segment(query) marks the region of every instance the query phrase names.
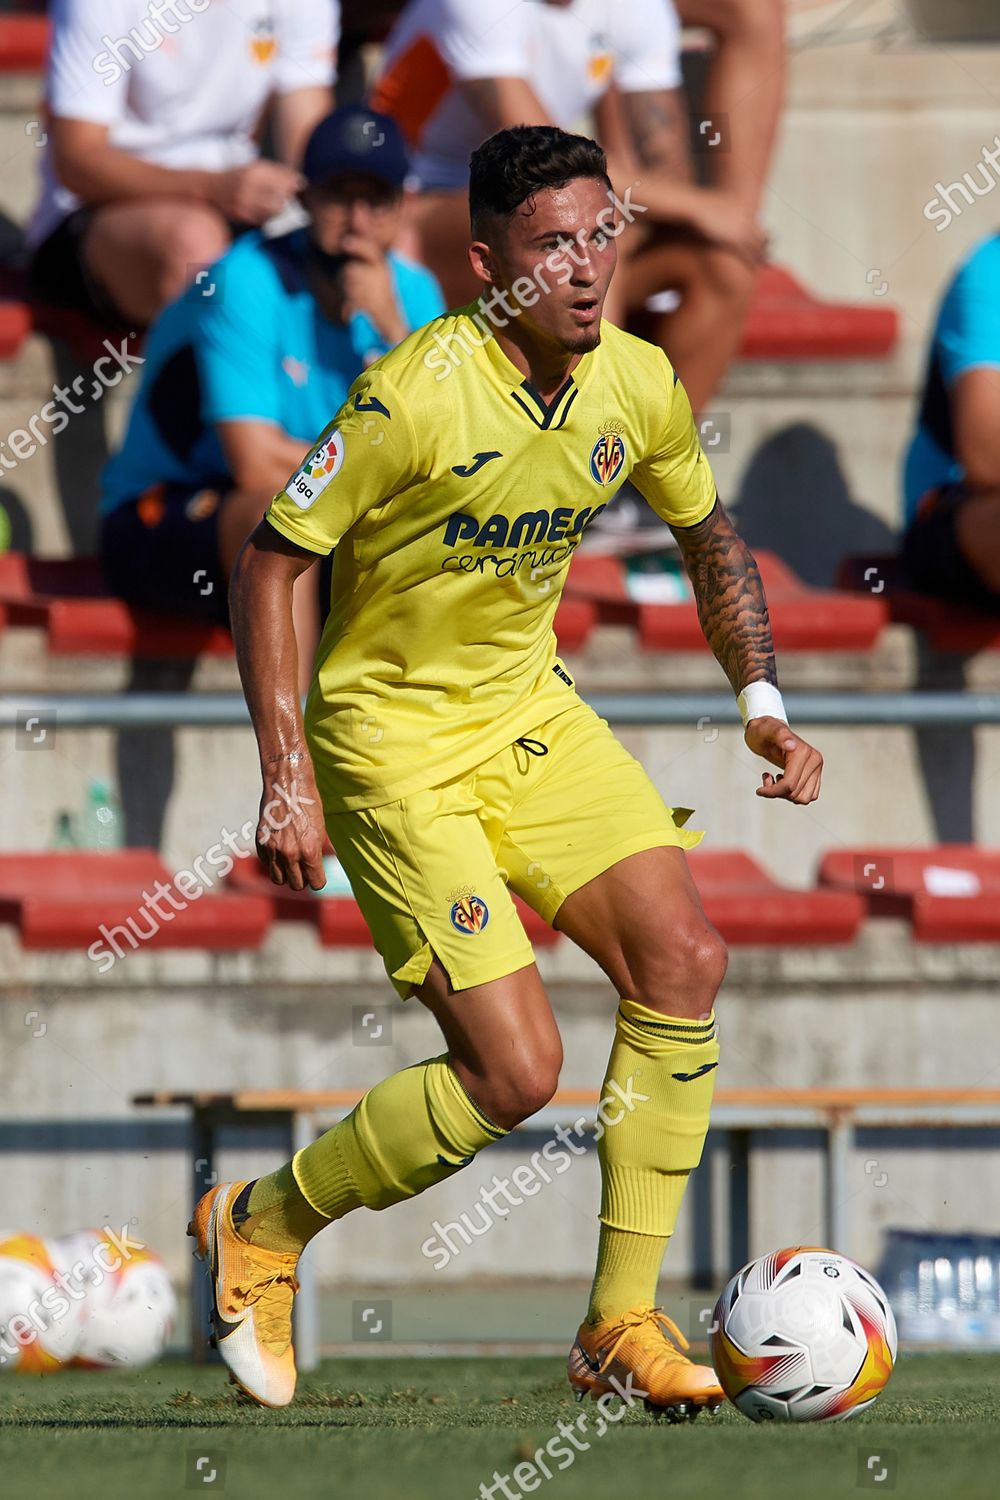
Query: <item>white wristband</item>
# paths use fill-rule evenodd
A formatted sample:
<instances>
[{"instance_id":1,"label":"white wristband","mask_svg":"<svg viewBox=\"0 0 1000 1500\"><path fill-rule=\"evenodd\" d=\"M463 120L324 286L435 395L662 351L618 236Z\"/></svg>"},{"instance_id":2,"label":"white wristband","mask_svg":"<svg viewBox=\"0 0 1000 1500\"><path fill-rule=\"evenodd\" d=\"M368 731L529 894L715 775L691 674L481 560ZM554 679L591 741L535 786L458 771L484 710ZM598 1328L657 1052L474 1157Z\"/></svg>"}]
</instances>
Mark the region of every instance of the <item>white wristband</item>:
<instances>
[{"instance_id":1,"label":"white wristband","mask_svg":"<svg viewBox=\"0 0 1000 1500\"><path fill-rule=\"evenodd\" d=\"M788 723L781 694L777 687L767 681L754 681L746 686L736 698L744 728L751 719L766 716Z\"/></svg>"}]
</instances>

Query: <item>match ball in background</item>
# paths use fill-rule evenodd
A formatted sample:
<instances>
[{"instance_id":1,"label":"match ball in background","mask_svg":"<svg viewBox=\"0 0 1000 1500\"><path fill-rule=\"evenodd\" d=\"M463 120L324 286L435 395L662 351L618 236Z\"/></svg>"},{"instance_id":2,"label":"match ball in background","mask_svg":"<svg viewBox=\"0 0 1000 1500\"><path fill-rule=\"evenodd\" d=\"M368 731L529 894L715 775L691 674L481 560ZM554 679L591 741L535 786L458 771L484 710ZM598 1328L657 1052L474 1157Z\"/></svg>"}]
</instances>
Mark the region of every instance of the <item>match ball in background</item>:
<instances>
[{"instance_id":1,"label":"match ball in background","mask_svg":"<svg viewBox=\"0 0 1000 1500\"><path fill-rule=\"evenodd\" d=\"M177 1315L176 1298L164 1265L150 1250L131 1248L127 1260L122 1257L111 1240L96 1231L86 1231L72 1238L73 1260L86 1262L91 1268L74 1363L89 1368L141 1368L162 1356ZM98 1269L106 1265L114 1268L109 1270Z\"/></svg>"},{"instance_id":2,"label":"match ball in background","mask_svg":"<svg viewBox=\"0 0 1000 1500\"><path fill-rule=\"evenodd\" d=\"M64 1294L53 1277L59 1265L55 1245L32 1234L0 1232L0 1371L39 1374L49 1373L64 1367L75 1355L80 1331L81 1312L79 1303Z\"/></svg>"},{"instance_id":3,"label":"match ball in background","mask_svg":"<svg viewBox=\"0 0 1000 1500\"><path fill-rule=\"evenodd\" d=\"M728 1283L716 1306L710 1339L713 1364L726 1395L752 1421L805 1422L843 1420L871 1405L889 1380L897 1353L897 1332L889 1301L874 1277L854 1261L830 1251L809 1247L786 1248L750 1262Z\"/></svg>"}]
</instances>

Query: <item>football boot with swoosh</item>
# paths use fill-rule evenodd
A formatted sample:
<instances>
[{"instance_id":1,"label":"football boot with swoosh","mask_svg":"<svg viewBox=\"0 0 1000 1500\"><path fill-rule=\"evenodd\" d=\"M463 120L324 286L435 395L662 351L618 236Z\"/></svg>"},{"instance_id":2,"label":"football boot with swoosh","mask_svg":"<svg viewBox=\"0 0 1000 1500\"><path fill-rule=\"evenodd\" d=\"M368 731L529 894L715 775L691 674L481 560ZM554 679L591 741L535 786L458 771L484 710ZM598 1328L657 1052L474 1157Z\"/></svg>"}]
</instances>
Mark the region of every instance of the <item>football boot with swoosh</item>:
<instances>
[{"instance_id":1,"label":"football boot with swoosh","mask_svg":"<svg viewBox=\"0 0 1000 1500\"><path fill-rule=\"evenodd\" d=\"M233 1226L232 1208L248 1186L247 1182L222 1183L203 1195L197 1205L187 1231L196 1241L195 1254L206 1263L212 1294L211 1319L214 1343L230 1371L231 1379L254 1401L264 1407L284 1407L292 1401L297 1381L292 1339L292 1303L299 1286L294 1273L298 1257L257 1248L243 1239Z\"/></svg>"}]
</instances>

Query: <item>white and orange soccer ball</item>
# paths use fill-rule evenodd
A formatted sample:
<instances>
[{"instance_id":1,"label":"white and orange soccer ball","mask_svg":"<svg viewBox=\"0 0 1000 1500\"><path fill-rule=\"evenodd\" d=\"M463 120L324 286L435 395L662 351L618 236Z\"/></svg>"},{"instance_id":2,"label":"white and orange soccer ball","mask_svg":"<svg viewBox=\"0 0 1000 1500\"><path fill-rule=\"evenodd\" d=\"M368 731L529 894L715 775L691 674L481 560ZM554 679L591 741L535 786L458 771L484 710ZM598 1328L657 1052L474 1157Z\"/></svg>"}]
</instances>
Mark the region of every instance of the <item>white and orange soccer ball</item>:
<instances>
[{"instance_id":1,"label":"white and orange soccer ball","mask_svg":"<svg viewBox=\"0 0 1000 1500\"><path fill-rule=\"evenodd\" d=\"M162 1356L177 1315L176 1299L167 1272L159 1258L147 1249L130 1246L127 1259L122 1256L113 1240L97 1231L85 1231L64 1242L64 1256L88 1265L79 1337L73 1363L90 1368L141 1368Z\"/></svg>"},{"instance_id":2,"label":"white and orange soccer ball","mask_svg":"<svg viewBox=\"0 0 1000 1500\"><path fill-rule=\"evenodd\" d=\"M897 1331L889 1301L876 1280L862 1266L839 1254L815 1247L791 1247L749 1262L727 1285L716 1306L711 1335L712 1360L720 1383L731 1401L750 1420L792 1422L844 1420L871 1405L890 1379L897 1353Z\"/></svg>"},{"instance_id":3,"label":"white and orange soccer ball","mask_svg":"<svg viewBox=\"0 0 1000 1500\"><path fill-rule=\"evenodd\" d=\"M37 1374L49 1373L65 1366L76 1352L81 1326L81 1304L64 1293L54 1278L58 1265L58 1248L54 1243L27 1233L0 1233L0 1370Z\"/></svg>"}]
</instances>

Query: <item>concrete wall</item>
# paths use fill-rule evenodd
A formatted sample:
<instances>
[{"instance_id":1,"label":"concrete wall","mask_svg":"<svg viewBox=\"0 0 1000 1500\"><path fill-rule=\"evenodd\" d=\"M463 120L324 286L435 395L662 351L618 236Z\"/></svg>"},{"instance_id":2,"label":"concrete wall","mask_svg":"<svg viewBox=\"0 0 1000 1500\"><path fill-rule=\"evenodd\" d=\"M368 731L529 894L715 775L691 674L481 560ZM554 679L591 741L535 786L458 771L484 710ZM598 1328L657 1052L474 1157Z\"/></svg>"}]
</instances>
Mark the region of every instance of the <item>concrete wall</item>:
<instances>
[{"instance_id":1,"label":"concrete wall","mask_svg":"<svg viewBox=\"0 0 1000 1500\"><path fill-rule=\"evenodd\" d=\"M96 1220L125 1224L164 1255L174 1276L187 1278L188 1146L180 1112L136 1113L130 1096L152 1089L328 1088L369 1085L399 1066L442 1050L434 1026L419 1008L394 1002L372 954L323 952L306 929L274 932L258 957L137 952L100 979L84 957L20 954L7 930L0 930L0 1047L6 1061L1 1129L7 1219L52 1235ZM736 951L720 1008L722 1033L721 1087L876 1086L996 1086L998 1029L995 996L998 949L914 948L902 924L873 923L849 950ZM319 1271L325 1282L438 1286L471 1278L583 1278L591 1270L600 1187L593 1149L470 1246L462 1246L443 1270L420 1248L436 1228L475 1210L480 1188L531 1156L545 1139L517 1136L426 1197L381 1215L359 1212L318 1243ZM994 1177L998 1134L974 1136L961 1151L950 1136L895 1134L862 1138L849 1170L850 1252L875 1264L887 1224L1000 1230L997 1203L983 1186ZM753 1160L752 1253L784 1243L817 1243L822 1233L822 1172L816 1141L797 1135L758 1147ZM567 1046L562 1086L599 1088L609 1049L615 998L588 960L568 947L539 960ZM727 1173L724 1139L714 1137L670 1254L668 1273L717 1281L729 1271L723 1208ZM260 1133L247 1151L225 1150L221 1166L226 1175L258 1174L281 1160L281 1145ZM353 1012L376 1004L387 1030L378 1046L364 1041ZM711 1240L707 1228L709 1203L718 1208Z\"/></svg>"}]
</instances>

